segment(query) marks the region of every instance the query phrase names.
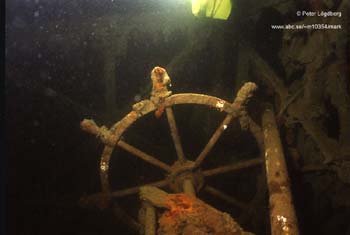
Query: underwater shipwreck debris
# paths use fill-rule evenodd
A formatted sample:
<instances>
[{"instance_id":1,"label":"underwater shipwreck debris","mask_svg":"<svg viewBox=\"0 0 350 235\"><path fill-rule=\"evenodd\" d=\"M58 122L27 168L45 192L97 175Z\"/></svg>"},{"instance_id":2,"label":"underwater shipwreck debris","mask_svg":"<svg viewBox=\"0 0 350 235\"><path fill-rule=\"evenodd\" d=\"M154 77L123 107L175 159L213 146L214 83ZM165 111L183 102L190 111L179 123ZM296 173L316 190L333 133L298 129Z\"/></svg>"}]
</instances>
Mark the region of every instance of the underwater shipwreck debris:
<instances>
[{"instance_id":1,"label":"underwater shipwreck debris","mask_svg":"<svg viewBox=\"0 0 350 235\"><path fill-rule=\"evenodd\" d=\"M140 188L140 199L148 202L154 206L167 209L160 217L158 221L159 222L158 235L190 235L194 234L203 235L246 235L251 234L244 231L236 221L228 214L217 210L194 196L181 193L177 194L169 194L155 187L148 186Z\"/></svg>"},{"instance_id":2,"label":"underwater shipwreck debris","mask_svg":"<svg viewBox=\"0 0 350 235\"><path fill-rule=\"evenodd\" d=\"M303 29L297 30L284 30L282 36L283 40L282 47L279 53L283 66L289 76L298 70L303 71L290 85L283 77L276 74L273 68L265 61L251 48L250 56L255 67L257 77L261 78L263 82L272 88L276 94L276 99L280 103L278 113L287 120L291 120L294 123L300 123L306 134L310 136L317 146L324 165L336 164L350 160L350 126L349 118L350 114L349 83L347 76L349 74L348 45L349 41L347 35L349 8L349 1L343 0L338 2L331 11L344 13L344 17L330 17L324 18L322 23L326 25L338 24L342 24L345 30L339 30L339 34L331 30L319 30L315 29L309 30ZM339 123L338 136L334 137L328 135L324 120L332 111L328 103L331 103L337 113L335 122ZM314 17L306 17L295 23L301 25L307 25L315 23L318 19ZM322 6L324 11L332 9L326 6ZM299 82L302 85L298 89L294 89ZM317 9L321 6L311 6Z\"/></svg>"},{"instance_id":3,"label":"underwater shipwreck debris","mask_svg":"<svg viewBox=\"0 0 350 235\"><path fill-rule=\"evenodd\" d=\"M101 208L107 208L114 204L112 198L118 198L139 193L143 199L148 199L143 204L143 213L146 217L143 221L146 235L154 235L156 230L156 214L154 205L158 207L171 209L159 221L160 227L157 234L181 234L196 234L192 232L197 230L197 234L245 234L238 224L228 215L220 212L196 198L197 192L203 188L205 192L236 206L243 211L252 211L258 200L264 198L258 196L264 189L262 181L257 181L257 191L252 202L243 202L219 190L211 185L204 184L206 178L220 174L238 171L257 166L261 166L264 162L263 155L259 157L240 162L205 170L200 170L202 163L209 154L220 137L234 118L239 118L243 128L248 128L255 138L262 153L271 148L272 144L281 140L278 135L269 140L264 139L263 128L259 127L249 116L246 110L247 103L257 88L256 84L249 82L244 84L238 92L233 104L216 97L200 94L189 93L172 95L167 89L170 79L165 70L159 67L155 67L154 79L154 87L149 100L143 100L133 105L133 110L109 129L104 126L98 127L94 121L85 119L81 123L82 129L99 137L105 145L100 162L100 176L102 192L82 198L82 202L99 204ZM183 150L172 107L179 104L192 104L209 106L216 110L227 114L225 118L219 125L203 149L193 162L188 160ZM145 115L158 110L160 114L165 110L171 134L178 159L171 166L163 162L159 158L146 153L121 139L122 135L132 124ZM117 146L148 163L153 165L164 171L164 179L159 181L115 191L111 189L109 179L109 163L113 150ZM189 208L185 202L190 202L191 208L198 208L187 214L183 213L178 214L169 221L169 215L174 216L173 212L182 207L179 211L185 212ZM294 220L284 213L280 213L279 222L287 223ZM186 194L168 194L154 187L162 188L166 186L174 192ZM280 232L287 227L291 232L292 226L279 226ZM155 75L162 75L167 81L162 80ZM189 221L188 226L180 226L185 221ZM223 220L228 227L222 226ZM289 176L284 173L281 178ZM286 222L284 218L291 219ZM131 227L141 227L137 225Z\"/></svg>"}]
</instances>

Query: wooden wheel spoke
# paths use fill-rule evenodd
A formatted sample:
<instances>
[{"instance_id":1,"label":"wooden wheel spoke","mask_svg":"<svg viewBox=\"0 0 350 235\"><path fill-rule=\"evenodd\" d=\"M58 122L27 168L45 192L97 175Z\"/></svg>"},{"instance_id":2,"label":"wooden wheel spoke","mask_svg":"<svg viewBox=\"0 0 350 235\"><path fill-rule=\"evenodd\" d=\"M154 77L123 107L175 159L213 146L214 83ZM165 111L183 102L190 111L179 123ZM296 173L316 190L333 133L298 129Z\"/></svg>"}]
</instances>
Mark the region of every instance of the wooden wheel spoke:
<instances>
[{"instance_id":1,"label":"wooden wheel spoke","mask_svg":"<svg viewBox=\"0 0 350 235\"><path fill-rule=\"evenodd\" d=\"M262 163L263 163L264 160L261 158L256 158L254 159L253 159L237 163L235 163L225 166L214 168L215 169L205 170L203 173L204 176L209 177L207 176L212 176L229 172L238 171L246 168L253 167Z\"/></svg>"},{"instance_id":2,"label":"wooden wheel spoke","mask_svg":"<svg viewBox=\"0 0 350 235\"><path fill-rule=\"evenodd\" d=\"M200 165L210 152L220 137L224 131L228 126L233 118L233 116L229 114L225 118L219 126L211 137L206 145L202 151L196 159L195 164L196 168L197 167Z\"/></svg>"},{"instance_id":3,"label":"wooden wheel spoke","mask_svg":"<svg viewBox=\"0 0 350 235\"><path fill-rule=\"evenodd\" d=\"M164 186L168 185L168 181L166 180L161 180L163 181L159 181L151 183L150 183L143 185L133 187L120 190L115 191L111 193L111 196L114 197L119 198L117 197L122 197L138 193L140 188L144 186L165 187Z\"/></svg>"},{"instance_id":4,"label":"wooden wheel spoke","mask_svg":"<svg viewBox=\"0 0 350 235\"><path fill-rule=\"evenodd\" d=\"M203 189L207 192L233 205L238 207L243 210L244 210L249 207L248 206L246 203L242 202L227 194L211 186L208 185Z\"/></svg>"},{"instance_id":5,"label":"wooden wheel spoke","mask_svg":"<svg viewBox=\"0 0 350 235\"><path fill-rule=\"evenodd\" d=\"M174 144L178 158L180 161L184 161L185 159L185 157L181 143L180 137L178 132L174 115L172 110L171 107L167 107L166 110L167 118L169 125L171 133L171 134Z\"/></svg>"},{"instance_id":6,"label":"wooden wheel spoke","mask_svg":"<svg viewBox=\"0 0 350 235\"><path fill-rule=\"evenodd\" d=\"M168 172L171 172L171 170L170 166L154 157L148 154L147 154L140 150L132 146L121 140L116 144L120 147L126 151L143 160L164 170Z\"/></svg>"}]
</instances>

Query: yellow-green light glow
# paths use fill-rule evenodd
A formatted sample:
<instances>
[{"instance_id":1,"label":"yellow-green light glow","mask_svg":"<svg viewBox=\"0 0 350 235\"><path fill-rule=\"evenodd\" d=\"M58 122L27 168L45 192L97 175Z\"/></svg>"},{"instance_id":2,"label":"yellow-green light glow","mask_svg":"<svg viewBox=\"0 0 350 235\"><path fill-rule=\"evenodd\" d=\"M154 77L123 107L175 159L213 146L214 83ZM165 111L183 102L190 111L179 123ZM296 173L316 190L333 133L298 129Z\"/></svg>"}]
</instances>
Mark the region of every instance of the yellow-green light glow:
<instances>
[{"instance_id":1,"label":"yellow-green light glow","mask_svg":"<svg viewBox=\"0 0 350 235\"><path fill-rule=\"evenodd\" d=\"M201 8L201 3L205 1L202 0L192 0L192 13L196 16L198 16L200 12Z\"/></svg>"},{"instance_id":2,"label":"yellow-green light glow","mask_svg":"<svg viewBox=\"0 0 350 235\"><path fill-rule=\"evenodd\" d=\"M192 13L196 16L203 17L207 17L211 18L218 19L226 20L229 16L231 12L232 4L231 5L231 0L192 0Z\"/></svg>"}]
</instances>

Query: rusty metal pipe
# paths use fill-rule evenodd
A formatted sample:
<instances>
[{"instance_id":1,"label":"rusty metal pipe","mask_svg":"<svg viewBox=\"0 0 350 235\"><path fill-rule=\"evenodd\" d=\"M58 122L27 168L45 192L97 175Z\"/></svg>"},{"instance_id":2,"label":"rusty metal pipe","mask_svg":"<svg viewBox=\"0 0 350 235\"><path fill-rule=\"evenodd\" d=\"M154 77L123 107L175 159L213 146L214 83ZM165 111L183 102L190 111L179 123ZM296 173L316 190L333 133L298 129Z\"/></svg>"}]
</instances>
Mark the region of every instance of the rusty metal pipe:
<instances>
[{"instance_id":1,"label":"rusty metal pipe","mask_svg":"<svg viewBox=\"0 0 350 235\"><path fill-rule=\"evenodd\" d=\"M293 202L290 187L289 179L281 142L275 119L274 113L272 107L268 106L263 113L262 122L265 147L265 156L267 180L269 192L270 218L271 228L271 235L298 235L299 233L298 224Z\"/></svg>"}]
</instances>

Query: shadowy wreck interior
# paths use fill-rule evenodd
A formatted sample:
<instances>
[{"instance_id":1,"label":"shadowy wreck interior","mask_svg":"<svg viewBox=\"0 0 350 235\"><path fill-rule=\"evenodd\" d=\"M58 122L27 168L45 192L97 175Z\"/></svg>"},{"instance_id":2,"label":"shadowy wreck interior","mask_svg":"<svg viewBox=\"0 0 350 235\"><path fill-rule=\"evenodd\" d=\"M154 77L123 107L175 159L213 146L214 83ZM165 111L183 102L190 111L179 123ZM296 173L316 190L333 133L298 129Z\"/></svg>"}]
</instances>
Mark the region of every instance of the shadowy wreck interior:
<instances>
[{"instance_id":1,"label":"shadowy wreck interior","mask_svg":"<svg viewBox=\"0 0 350 235\"><path fill-rule=\"evenodd\" d=\"M7 230L9 235L59 235L63 234L106 235L114 234L129 235L143 234L148 235L312 235L350 235L350 95L349 0L111 0L6 0L5 47L5 122L7 166Z\"/></svg>"}]
</instances>

